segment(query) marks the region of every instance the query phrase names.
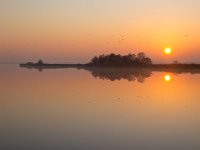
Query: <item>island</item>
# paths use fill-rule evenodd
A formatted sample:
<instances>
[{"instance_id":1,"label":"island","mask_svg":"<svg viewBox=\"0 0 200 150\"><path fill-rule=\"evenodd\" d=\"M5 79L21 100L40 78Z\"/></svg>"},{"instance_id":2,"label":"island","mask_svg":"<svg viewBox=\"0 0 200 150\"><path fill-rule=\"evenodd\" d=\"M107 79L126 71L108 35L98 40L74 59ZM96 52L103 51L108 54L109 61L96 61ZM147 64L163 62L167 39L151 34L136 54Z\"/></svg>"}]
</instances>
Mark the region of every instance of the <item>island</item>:
<instances>
[{"instance_id":1,"label":"island","mask_svg":"<svg viewBox=\"0 0 200 150\"><path fill-rule=\"evenodd\" d=\"M147 57L145 53L141 52L137 54L135 54L121 55L112 53L107 55L101 54L103 55L93 57L89 63L81 64L54 64L44 63L41 59L36 63L31 62L25 63L20 64L20 68L21 67L32 69L37 69L41 71L44 69L53 69L68 68L72 68L90 70L98 69L101 70L107 68L118 68L120 71L120 68L125 68L137 70L146 70L151 72L155 71L159 72L163 72L184 73L190 73L194 74L196 73L200 73L200 64L183 64L176 61L170 64L154 64L151 58Z\"/></svg>"}]
</instances>

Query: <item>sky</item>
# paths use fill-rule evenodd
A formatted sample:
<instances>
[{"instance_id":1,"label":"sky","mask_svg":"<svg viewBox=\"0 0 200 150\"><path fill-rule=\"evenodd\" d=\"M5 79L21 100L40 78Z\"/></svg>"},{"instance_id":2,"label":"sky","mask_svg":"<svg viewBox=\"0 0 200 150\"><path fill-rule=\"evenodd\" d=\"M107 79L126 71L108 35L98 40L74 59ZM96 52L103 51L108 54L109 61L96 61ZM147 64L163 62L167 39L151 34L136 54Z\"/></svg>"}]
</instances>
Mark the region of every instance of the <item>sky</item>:
<instances>
[{"instance_id":1,"label":"sky","mask_svg":"<svg viewBox=\"0 0 200 150\"><path fill-rule=\"evenodd\" d=\"M200 63L200 0L108 0L0 0L0 62L17 62L36 61L40 58L47 62L83 63L87 62L95 55L114 53L120 54L137 53L141 51L145 52L147 56L151 57L155 63L166 62L171 62L175 60L182 62L189 62ZM172 51L172 55L167 55L163 53L165 47L171 47Z\"/></svg>"}]
</instances>

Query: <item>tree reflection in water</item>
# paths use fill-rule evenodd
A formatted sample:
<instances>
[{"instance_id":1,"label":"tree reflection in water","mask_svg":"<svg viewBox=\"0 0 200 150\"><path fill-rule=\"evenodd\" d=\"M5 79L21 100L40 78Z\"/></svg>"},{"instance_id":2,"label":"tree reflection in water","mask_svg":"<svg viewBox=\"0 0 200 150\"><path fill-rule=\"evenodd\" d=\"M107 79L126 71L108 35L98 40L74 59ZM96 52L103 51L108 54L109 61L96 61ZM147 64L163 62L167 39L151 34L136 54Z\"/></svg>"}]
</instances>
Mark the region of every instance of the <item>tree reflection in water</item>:
<instances>
[{"instance_id":1,"label":"tree reflection in water","mask_svg":"<svg viewBox=\"0 0 200 150\"><path fill-rule=\"evenodd\" d=\"M141 83L145 82L145 79L152 76L152 72L146 69L140 69L122 68L104 68L98 67L100 68L91 67L89 68L83 68L83 69L88 71L96 78L98 78L104 80L116 81L117 80L122 80L122 79L130 81L136 81L136 80Z\"/></svg>"},{"instance_id":2,"label":"tree reflection in water","mask_svg":"<svg viewBox=\"0 0 200 150\"><path fill-rule=\"evenodd\" d=\"M54 64L34 65L29 65L25 64L27 65L20 65L20 67L30 69L36 69L41 72L45 69L67 69L72 68L80 70L80 69L89 71L95 78L98 78L104 80L108 80L113 81L120 80L125 79L123 80L133 81L137 80L138 82L142 83L146 80L144 79L151 77L153 71L154 72L165 72L176 74L190 73L191 74L200 74L200 67L197 65L184 65L180 66L168 65L160 65L144 66L140 66L142 67L136 66L135 68L131 67L100 67L95 67L86 65L72 64ZM166 80L171 80L171 76L166 76Z\"/></svg>"}]
</instances>

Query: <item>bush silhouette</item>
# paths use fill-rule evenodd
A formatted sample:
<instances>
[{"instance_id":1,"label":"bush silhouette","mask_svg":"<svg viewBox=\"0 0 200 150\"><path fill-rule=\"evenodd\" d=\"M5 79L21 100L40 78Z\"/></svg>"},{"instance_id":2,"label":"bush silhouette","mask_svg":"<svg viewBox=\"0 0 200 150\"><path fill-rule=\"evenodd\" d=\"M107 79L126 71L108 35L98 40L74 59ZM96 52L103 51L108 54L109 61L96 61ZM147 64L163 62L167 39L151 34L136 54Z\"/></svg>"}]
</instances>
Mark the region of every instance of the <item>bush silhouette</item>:
<instances>
[{"instance_id":1,"label":"bush silhouette","mask_svg":"<svg viewBox=\"0 0 200 150\"><path fill-rule=\"evenodd\" d=\"M112 65L110 66L117 65L150 65L152 64L152 60L148 57L144 54L146 53L141 52L136 55L135 54L131 54L125 55L123 56L119 54L117 55L112 53L108 55L104 55L104 54L97 57L98 56L93 57L91 60L90 64L95 65L100 65L107 66Z\"/></svg>"}]
</instances>

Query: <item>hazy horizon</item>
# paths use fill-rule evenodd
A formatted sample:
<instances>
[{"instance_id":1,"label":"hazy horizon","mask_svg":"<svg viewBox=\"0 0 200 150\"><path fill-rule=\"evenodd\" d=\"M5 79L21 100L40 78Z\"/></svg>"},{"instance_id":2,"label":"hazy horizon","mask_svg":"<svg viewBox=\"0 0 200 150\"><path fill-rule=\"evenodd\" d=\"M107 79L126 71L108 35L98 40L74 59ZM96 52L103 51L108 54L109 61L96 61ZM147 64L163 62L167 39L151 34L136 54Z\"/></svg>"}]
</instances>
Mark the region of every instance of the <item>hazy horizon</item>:
<instances>
[{"instance_id":1,"label":"hazy horizon","mask_svg":"<svg viewBox=\"0 0 200 150\"><path fill-rule=\"evenodd\" d=\"M0 62L17 62L36 61L40 58L47 62L84 63L90 61L91 58L96 55L113 53L120 54L137 53L141 51L145 52L155 63L165 63L177 60L184 63L200 63L200 30L198 30L200 23L200 1L196 0L159 0L142 0L138 1L134 0L112 0L108 1L104 0L99 1L95 0L59 0L55 1L51 0L14 0L16 1L1 0L0 3L0 53ZM172 50L172 55L166 56L162 51L169 46Z\"/></svg>"},{"instance_id":2,"label":"hazy horizon","mask_svg":"<svg viewBox=\"0 0 200 150\"><path fill-rule=\"evenodd\" d=\"M163 150L167 149L174 150L189 150L200 149L200 100L200 16L200 0L0 0L0 102L1 106L0 113L1 120L0 129L0 150L13 150L17 149L24 150L86 150ZM89 63L82 66L78 63ZM188 65L183 63L197 63Z\"/></svg>"}]
</instances>

